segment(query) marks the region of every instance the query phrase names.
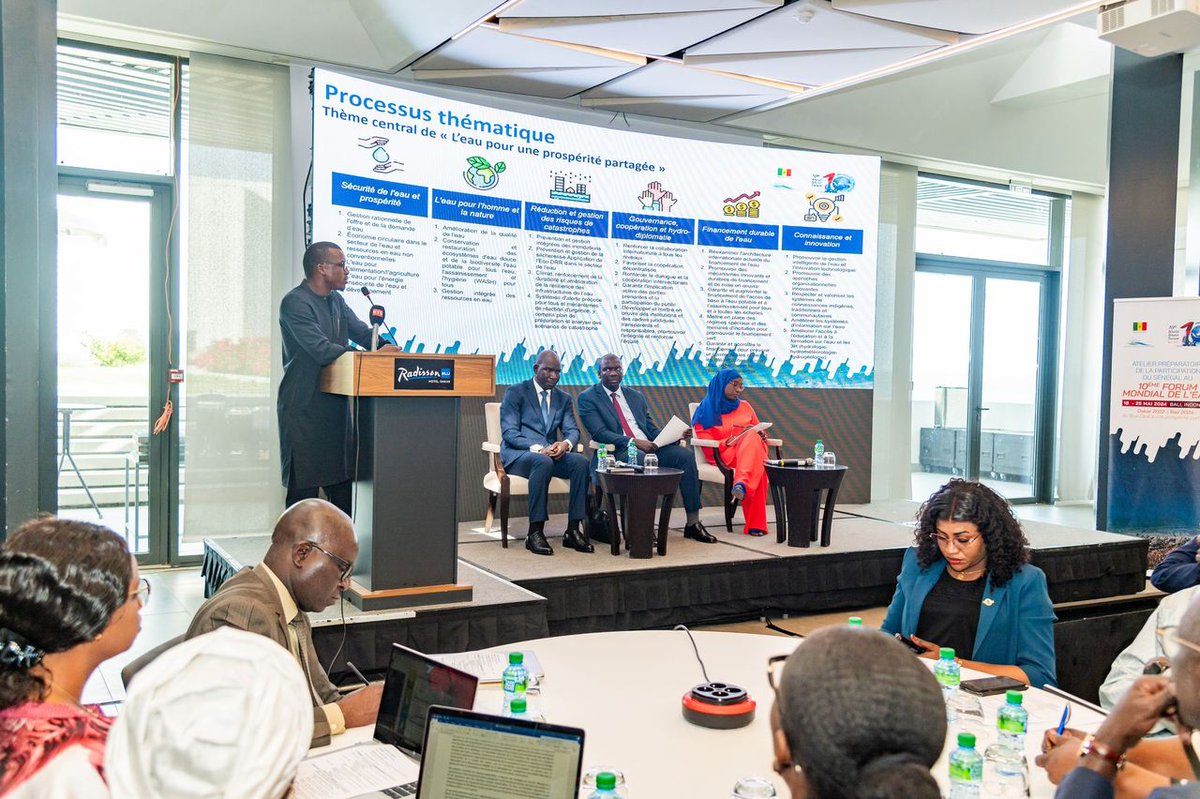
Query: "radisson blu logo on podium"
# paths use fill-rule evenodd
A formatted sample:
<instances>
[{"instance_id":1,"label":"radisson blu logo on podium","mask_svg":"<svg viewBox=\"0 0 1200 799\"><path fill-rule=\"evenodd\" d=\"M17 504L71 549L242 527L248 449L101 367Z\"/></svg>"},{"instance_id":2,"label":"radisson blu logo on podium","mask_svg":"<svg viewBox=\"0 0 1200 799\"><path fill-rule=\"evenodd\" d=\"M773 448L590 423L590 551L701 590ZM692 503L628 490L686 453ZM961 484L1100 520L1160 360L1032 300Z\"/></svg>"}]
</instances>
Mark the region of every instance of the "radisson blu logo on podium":
<instances>
[{"instance_id":1,"label":"radisson blu logo on podium","mask_svg":"<svg viewBox=\"0 0 1200 799\"><path fill-rule=\"evenodd\" d=\"M420 359L397 357L394 361L394 390L454 390L454 360Z\"/></svg>"}]
</instances>

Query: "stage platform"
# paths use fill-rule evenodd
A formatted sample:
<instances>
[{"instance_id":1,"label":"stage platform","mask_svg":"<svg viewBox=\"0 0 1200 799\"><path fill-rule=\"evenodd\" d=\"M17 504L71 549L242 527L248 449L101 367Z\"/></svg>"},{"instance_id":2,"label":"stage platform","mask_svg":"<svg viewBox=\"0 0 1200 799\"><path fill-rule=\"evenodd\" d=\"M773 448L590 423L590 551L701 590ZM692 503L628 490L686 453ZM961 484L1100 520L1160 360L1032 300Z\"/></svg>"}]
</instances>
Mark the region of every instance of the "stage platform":
<instances>
[{"instance_id":1,"label":"stage platform","mask_svg":"<svg viewBox=\"0 0 1200 799\"><path fill-rule=\"evenodd\" d=\"M498 528L484 534L481 522L460 524L460 580L475 587L473 602L422 607L411 610L364 613L346 602L314 618L316 644L324 662L330 662L341 641L341 611L345 611L348 632L339 663L347 657L365 671L383 670L388 646L394 640L428 652L462 651L542 636L613 630L662 628L674 625L886 605L893 594L904 552L911 544L917 502L893 501L838 507L830 547L793 548L775 541L773 521L765 538L725 533L720 508L705 508L701 518L720 542L706 545L682 538L683 513L676 509L666 555L642 561L609 554L606 546L586 555L560 546L565 519L553 517L546 526L556 555L542 558L524 550L525 519L510 519L510 547L501 548ZM1139 594L1145 586L1148 547L1145 539L1025 520L1033 562L1045 571L1055 605ZM207 586L213 589L237 568L258 562L270 541L264 536L207 541L203 571ZM1152 601L1127 609L1118 637L1146 616ZM1079 610L1066 615L1078 620Z\"/></svg>"}]
</instances>

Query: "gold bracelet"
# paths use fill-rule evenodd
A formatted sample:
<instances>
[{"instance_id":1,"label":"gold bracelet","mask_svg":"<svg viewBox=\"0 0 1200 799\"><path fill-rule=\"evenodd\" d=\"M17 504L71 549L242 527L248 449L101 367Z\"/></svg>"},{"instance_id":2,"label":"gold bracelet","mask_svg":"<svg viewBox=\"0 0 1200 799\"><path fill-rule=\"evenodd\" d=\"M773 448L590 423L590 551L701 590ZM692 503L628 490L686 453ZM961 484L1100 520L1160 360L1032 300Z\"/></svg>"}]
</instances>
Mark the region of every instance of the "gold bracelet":
<instances>
[{"instance_id":1,"label":"gold bracelet","mask_svg":"<svg viewBox=\"0 0 1200 799\"><path fill-rule=\"evenodd\" d=\"M1094 734L1088 734L1084 739L1080 751L1080 758L1093 755L1109 763L1118 771L1122 770L1126 763L1126 754L1096 740Z\"/></svg>"}]
</instances>

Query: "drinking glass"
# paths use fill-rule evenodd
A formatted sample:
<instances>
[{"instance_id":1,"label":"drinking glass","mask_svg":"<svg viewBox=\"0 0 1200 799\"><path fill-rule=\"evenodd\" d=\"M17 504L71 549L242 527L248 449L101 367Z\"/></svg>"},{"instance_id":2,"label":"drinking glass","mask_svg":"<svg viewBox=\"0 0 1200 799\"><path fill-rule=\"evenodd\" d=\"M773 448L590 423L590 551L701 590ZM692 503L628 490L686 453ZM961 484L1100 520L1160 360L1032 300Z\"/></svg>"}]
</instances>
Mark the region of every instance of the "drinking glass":
<instances>
[{"instance_id":1,"label":"drinking glass","mask_svg":"<svg viewBox=\"0 0 1200 799\"><path fill-rule=\"evenodd\" d=\"M1029 785L1028 766L1024 753L996 742L985 749L984 790L987 795L1001 797L1005 799L1022 799L1029 796Z\"/></svg>"},{"instance_id":2,"label":"drinking glass","mask_svg":"<svg viewBox=\"0 0 1200 799\"><path fill-rule=\"evenodd\" d=\"M743 777L736 782L731 793L731 799L768 799L778 796L771 780L760 777Z\"/></svg>"},{"instance_id":3,"label":"drinking glass","mask_svg":"<svg viewBox=\"0 0 1200 799\"><path fill-rule=\"evenodd\" d=\"M649 472L658 470L659 466L657 455L650 453L644 457L644 470Z\"/></svg>"},{"instance_id":4,"label":"drinking glass","mask_svg":"<svg viewBox=\"0 0 1200 799\"><path fill-rule=\"evenodd\" d=\"M826 451L823 456L823 468L830 469L836 468L837 462L836 454L833 452Z\"/></svg>"}]
</instances>

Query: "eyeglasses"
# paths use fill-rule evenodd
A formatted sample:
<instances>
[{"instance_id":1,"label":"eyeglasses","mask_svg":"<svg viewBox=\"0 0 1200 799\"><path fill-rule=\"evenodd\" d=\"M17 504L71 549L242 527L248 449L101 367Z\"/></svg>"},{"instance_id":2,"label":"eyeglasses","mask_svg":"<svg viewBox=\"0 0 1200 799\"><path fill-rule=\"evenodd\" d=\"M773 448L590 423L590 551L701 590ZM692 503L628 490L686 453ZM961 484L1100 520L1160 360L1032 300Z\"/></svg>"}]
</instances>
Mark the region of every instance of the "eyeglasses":
<instances>
[{"instance_id":1,"label":"eyeglasses","mask_svg":"<svg viewBox=\"0 0 1200 799\"><path fill-rule=\"evenodd\" d=\"M339 569L339 577L340 581L346 581L350 578L353 568L353 563L345 560L331 553L312 541L304 541L303 543L308 545L318 550L332 560Z\"/></svg>"},{"instance_id":2,"label":"eyeglasses","mask_svg":"<svg viewBox=\"0 0 1200 799\"><path fill-rule=\"evenodd\" d=\"M768 682L773 691L778 697L779 691L778 679L787 660L791 656L787 655L777 655L768 659L767 670Z\"/></svg>"},{"instance_id":3,"label":"eyeglasses","mask_svg":"<svg viewBox=\"0 0 1200 799\"><path fill-rule=\"evenodd\" d=\"M137 599L141 607L145 607L148 603L151 593L151 585L146 577L141 577L138 581L138 588L129 594L128 601Z\"/></svg>"},{"instance_id":4,"label":"eyeglasses","mask_svg":"<svg viewBox=\"0 0 1200 799\"><path fill-rule=\"evenodd\" d=\"M1181 647L1186 647L1200 654L1200 645L1179 637L1177 633L1178 627L1173 625L1156 628L1155 633L1159 645L1165 656L1173 660L1179 652Z\"/></svg>"},{"instance_id":5,"label":"eyeglasses","mask_svg":"<svg viewBox=\"0 0 1200 799\"><path fill-rule=\"evenodd\" d=\"M348 271L348 267L347 262L343 260L344 261L338 262L323 262L324 265L328 265L342 270L344 271Z\"/></svg>"},{"instance_id":6,"label":"eyeglasses","mask_svg":"<svg viewBox=\"0 0 1200 799\"><path fill-rule=\"evenodd\" d=\"M962 538L951 537L941 534L934 534L933 537L937 544L942 547L948 546L953 543L960 548L964 548L970 546L980 539L982 535L978 535Z\"/></svg>"}]
</instances>

